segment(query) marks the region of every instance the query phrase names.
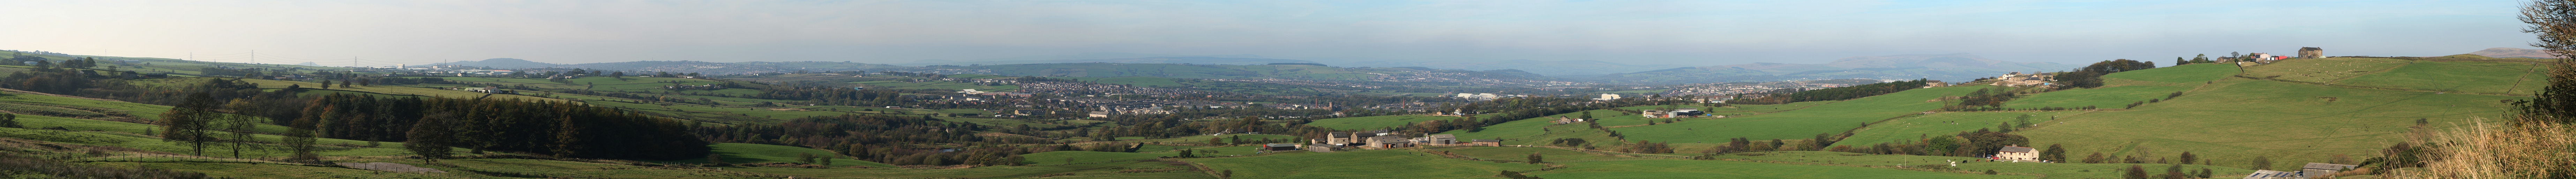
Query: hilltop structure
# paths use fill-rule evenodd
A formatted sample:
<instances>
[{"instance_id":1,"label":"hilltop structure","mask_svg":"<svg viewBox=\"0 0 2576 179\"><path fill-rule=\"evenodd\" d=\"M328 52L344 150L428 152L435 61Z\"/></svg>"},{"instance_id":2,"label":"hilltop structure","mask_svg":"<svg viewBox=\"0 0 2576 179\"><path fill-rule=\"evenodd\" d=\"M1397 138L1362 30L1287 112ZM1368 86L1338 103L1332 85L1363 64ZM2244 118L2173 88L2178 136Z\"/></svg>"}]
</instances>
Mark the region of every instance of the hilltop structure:
<instances>
[{"instance_id":1,"label":"hilltop structure","mask_svg":"<svg viewBox=\"0 0 2576 179\"><path fill-rule=\"evenodd\" d=\"M2298 58L2309 59L2322 58L2322 49L2318 47L2303 47L2297 51Z\"/></svg>"},{"instance_id":2,"label":"hilltop structure","mask_svg":"<svg viewBox=\"0 0 2576 179\"><path fill-rule=\"evenodd\" d=\"M1995 78L1996 82L1992 85L2007 86L2013 86L2017 87L2022 86L2041 85L2045 85L2049 83L2053 77L2053 75L2046 73L2036 73L2026 74L2019 72L2012 72Z\"/></svg>"}]
</instances>

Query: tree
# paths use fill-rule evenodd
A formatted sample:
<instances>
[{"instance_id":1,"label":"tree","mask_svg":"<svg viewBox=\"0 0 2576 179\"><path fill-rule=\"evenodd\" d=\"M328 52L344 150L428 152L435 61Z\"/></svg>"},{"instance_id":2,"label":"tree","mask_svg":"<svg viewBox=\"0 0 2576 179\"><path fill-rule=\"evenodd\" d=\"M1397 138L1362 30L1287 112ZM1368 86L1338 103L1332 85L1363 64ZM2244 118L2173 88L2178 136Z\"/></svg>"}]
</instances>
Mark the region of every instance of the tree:
<instances>
[{"instance_id":1,"label":"tree","mask_svg":"<svg viewBox=\"0 0 2576 179\"><path fill-rule=\"evenodd\" d=\"M2066 162L2066 156L2064 147L2058 144L2053 144L2048 146L2048 149L2043 150L2040 155L2041 160L2046 160L2054 162L2059 162L2061 163Z\"/></svg>"},{"instance_id":2,"label":"tree","mask_svg":"<svg viewBox=\"0 0 2576 179\"><path fill-rule=\"evenodd\" d=\"M2267 170L2271 169L2272 163L2266 156L2257 156L2256 158L2252 159L2251 164L2252 165L2249 169L2263 170Z\"/></svg>"},{"instance_id":3,"label":"tree","mask_svg":"<svg viewBox=\"0 0 2576 179\"><path fill-rule=\"evenodd\" d=\"M0 127L11 128L25 128L22 124L16 120L16 115L11 113L0 113Z\"/></svg>"},{"instance_id":4,"label":"tree","mask_svg":"<svg viewBox=\"0 0 2576 179\"><path fill-rule=\"evenodd\" d=\"M322 81L321 89L329 89L332 83L332 81L331 81L326 80Z\"/></svg>"},{"instance_id":5,"label":"tree","mask_svg":"<svg viewBox=\"0 0 2576 179\"><path fill-rule=\"evenodd\" d=\"M314 129L315 123L315 116L308 115L297 119L289 124L289 130L280 141L292 152L291 160L315 160L319 156L313 153L314 146L318 141L316 138Z\"/></svg>"},{"instance_id":6,"label":"tree","mask_svg":"<svg viewBox=\"0 0 2576 179\"><path fill-rule=\"evenodd\" d=\"M819 163L815 161L817 157L811 153L800 153L798 157L798 162L810 164Z\"/></svg>"},{"instance_id":7,"label":"tree","mask_svg":"<svg viewBox=\"0 0 2576 179\"><path fill-rule=\"evenodd\" d=\"M235 114L224 116L220 130L230 134L225 142L231 143L230 149L234 158L241 158L240 153L243 149L256 140L254 133L260 123L257 116L256 112L260 111L260 106L246 99L234 99L226 105L226 109L233 110Z\"/></svg>"},{"instance_id":8,"label":"tree","mask_svg":"<svg viewBox=\"0 0 2576 179\"><path fill-rule=\"evenodd\" d=\"M206 92L197 92L188 95L183 103L162 114L160 123L165 127L162 133L163 141L172 141L184 143L191 148L191 155L202 155L203 149L208 143L217 141L216 136L212 136L207 133L215 127L211 124L216 113L211 111L215 104L214 99Z\"/></svg>"},{"instance_id":9,"label":"tree","mask_svg":"<svg viewBox=\"0 0 2576 179\"><path fill-rule=\"evenodd\" d=\"M1543 156L1539 153L1534 152L1534 153L1528 155L1528 159L1527 163L1532 164L1544 163L1543 162Z\"/></svg>"},{"instance_id":10,"label":"tree","mask_svg":"<svg viewBox=\"0 0 2576 179\"><path fill-rule=\"evenodd\" d=\"M454 137L454 133L449 122L458 116L453 113L437 113L420 118L408 133L408 138L405 148L422 157L423 161L434 163L437 159L447 158L453 150L450 145Z\"/></svg>"},{"instance_id":11,"label":"tree","mask_svg":"<svg viewBox=\"0 0 2576 179\"><path fill-rule=\"evenodd\" d=\"M2103 153L2096 152L2091 154L2082 161L2083 163L2094 164L2103 163L2106 158Z\"/></svg>"},{"instance_id":12,"label":"tree","mask_svg":"<svg viewBox=\"0 0 2576 179\"><path fill-rule=\"evenodd\" d=\"M2188 151L2184 151L2186 152L2181 153L2179 157L2182 162L2180 163L2190 163L2194 161L2199 161L2199 157L2192 153Z\"/></svg>"},{"instance_id":13,"label":"tree","mask_svg":"<svg viewBox=\"0 0 2576 179\"><path fill-rule=\"evenodd\" d=\"M1183 158L1188 158L1195 157L1192 151L1193 150L1182 150L1178 152L1178 157Z\"/></svg>"},{"instance_id":14,"label":"tree","mask_svg":"<svg viewBox=\"0 0 2576 179\"><path fill-rule=\"evenodd\" d=\"M2123 178L2128 179L2148 179L2149 176L2141 165L2132 165L2123 170Z\"/></svg>"}]
</instances>

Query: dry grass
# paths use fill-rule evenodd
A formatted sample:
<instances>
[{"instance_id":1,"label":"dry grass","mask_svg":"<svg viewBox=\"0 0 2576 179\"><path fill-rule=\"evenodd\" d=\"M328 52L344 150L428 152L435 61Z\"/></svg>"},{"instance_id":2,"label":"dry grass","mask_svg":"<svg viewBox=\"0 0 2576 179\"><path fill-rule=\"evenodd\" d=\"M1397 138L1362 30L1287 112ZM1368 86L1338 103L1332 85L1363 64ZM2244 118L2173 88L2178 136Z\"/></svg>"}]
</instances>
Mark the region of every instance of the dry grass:
<instances>
[{"instance_id":1,"label":"dry grass","mask_svg":"<svg viewBox=\"0 0 2576 179\"><path fill-rule=\"evenodd\" d=\"M2429 161L2423 170L2398 170L2386 176L2393 178L2576 178L2576 126L2552 123L2519 123L2509 126L2492 126L2482 123L2477 123L2472 126L2444 133L2438 136L2437 142L2446 143L2446 149L2432 153L2441 160Z\"/></svg>"}]
</instances>

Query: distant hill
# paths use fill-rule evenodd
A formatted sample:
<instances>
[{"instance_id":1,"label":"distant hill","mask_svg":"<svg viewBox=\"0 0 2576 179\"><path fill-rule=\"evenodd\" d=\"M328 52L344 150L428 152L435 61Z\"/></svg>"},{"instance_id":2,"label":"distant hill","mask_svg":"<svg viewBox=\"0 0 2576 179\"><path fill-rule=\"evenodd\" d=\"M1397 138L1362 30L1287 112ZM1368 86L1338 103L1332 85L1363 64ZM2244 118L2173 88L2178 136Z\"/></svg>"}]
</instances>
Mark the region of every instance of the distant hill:
<instances>
[{"instance_id":1,"label":"distant hill","mask_svg":"<svg viewBox=\"0 0 2576 179\"><path fill-rule=\"evenodd\" d=\"M2558 58L2558 57L2551 55L2545 51L2536 49L2504 48L2490 48L2468 53L2468 54L2488 57L2501 58L2512 58L2516 57L2533 58Z\"/></svg>"},{"instance_id":2,"label":"distant hill","mask_svg":"<svg viewBox=\"0 0 2576 179\"><path fill-rule=\"evenodd\" d=\"M732 74L763 73L778 72L782 73L800 70L815 71L841 71L898 68L908 68L903 66L880 64L841 62L803 61L779 62L732 62L728 63L696 61L635 61L631 62L617 62L559 65L554 67L607 70L664 71L685 73Z\"/></svg>"},{"instance_id":3,"label":"distant hill","mask_svg":"<svg viewBox=\"0 0 2576 179\"><path fill-rule=\"evenodd\" d=\"M1639 65L1590 60L1543 61L1537 60L1515 59L1511 60L1448 61L1365 61L1329 62L1341 66L1398 67L1424 67L1442 69L1474 70L1476 71L1512 69L1547 75L1596 75L1613 73L1643 71L1667 68L1671 66Z\"/></svg>"},{"instance_id":4,"label":"distant hill","mask_svg":"<svg viewBox=\"0 0 2576 179\"><path fill-rule=\"evenodd\" d=\"M1848 57L1824 64L1757 63L1749 64L1676 68L1639 72L1602 75L1594 78L1603 81L1655 83L1694 83L1840 79L1904 79L1965 80L1991 76L2011 72L2063 71L2081 66L2043 62L2017 62L1993 60L1966 53L1947 54L1918 54Z\"/></svg>"},{"instance_id":5,"label":"distant hill","mask_svg":"<svg viewBox=\"0 0 2576 179\"><path fill-rule=\"evenodd\" d=\"M1015 76L1072 77L1110 77L1143 76L1178 78L1271 78L1294 79L1347 80L1376 78L1380 75L1461 78L1465 77L1511 79L1546 79L1543 75L1517 70L1494 70L1478 71L1424 68L1420 67L1372 67L1368 68L1301 65L1222 65L1200 64L1136 63L1050 63L1046 64L1021 64L929 67L929 69L952 71L947 73L964 73Z\"/></svg>"},{"instance_id":6,"label":"distant hill","mask_svg":"<svg viewBox=\"0 0 2576 179\"><path fill-rule=\"evenodd\" d=\"M992 65L1015 64L1079 63L1157 63L1180 64L1204 64L1227 65L1260 65L1274 63L1318 63L1313 61L1284 59L1248 58L1214 57L1184 56L1176 56L1174 57L1151 57L1129 58L1097 59L1072 59L1050 60L1018 60L984 61L953 62L941 63L923 63L918 65Z\"/></svg>"},{"instance_id":7,"label":"distant hill","mask_svg":"<svg viewBox=\"0 0 2576 179\"><path fill-rule=\"evenodd\" d=\"M530 68L556 66L561 64L546 63L529 61L521 59L509 58L495 58L479 61L461 61L446 63L442 64L499 68Z\"/></svg>"},{"instance_id":8,"label":"distant hill","mask_svg":"<svg viewBox=\"0 0 2576 179\"><path fill-rule=\"evenodd\" d=\"M1398 59L1376 58L1267 56L1248 54L1220 55L1186 55L1131 53L1081 53L1079 54L1028 56L957 61L934 59L895 64L910 66L945 65L991 65L1057 63L1089 63L1093 62L1116 63L1175 63L1241 65L1258 65L1270 63L1320 63L1335 66L1358 67L1422 67L1440 69L1480 71L1514 69L1542 75L1595 75L1613 73L1643 71L1666 68L1670 66L1641 65L1625 64L1593 60L1547 61L1519 59L1504 60L1498 59L1454 58L1440 59Z\"/></svg>"}]
</instances>

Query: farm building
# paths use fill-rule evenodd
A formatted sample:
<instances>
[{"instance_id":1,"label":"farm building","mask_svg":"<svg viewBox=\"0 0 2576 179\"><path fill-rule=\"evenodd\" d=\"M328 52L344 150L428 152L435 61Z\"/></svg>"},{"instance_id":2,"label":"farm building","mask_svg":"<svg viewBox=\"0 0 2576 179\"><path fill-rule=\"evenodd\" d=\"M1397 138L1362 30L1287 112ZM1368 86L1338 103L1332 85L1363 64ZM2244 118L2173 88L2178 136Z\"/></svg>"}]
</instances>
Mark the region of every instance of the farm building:
<instances>
[{"instance_id":1,"label":"farm building","mask_svg":"<svg viewBox=\"0 0 2576 179\"><path fill-rule=\"evenodd\" d=\"M2300 171L2301 173L2313 175L2321 175L2334 173L2352 169L2358 167L2354 165L2332 164L2328 163L2309 163L2304 165Z\"/></svg>"},{"instance_id":2,"label":"farm building","mask_svg":"<svg viewBox=\"0 0 2576 179\"><path fill-rule=\"evenodd\" d=\"M1272 144L1267 144L1262 148L1267 151L1285 151L1300 150L1300 145L1291 143L1276 143Z\"/></svg>"},{"instance_id":3,"label":"farm building","mask_svg":"<svg viewBox=\"0 0 2576 179\"><path fill-rule=\"evenodd\" d=\"M2019 86L2044 85L2051 81L2053 75L2046 73L2034 73L2026 74L2019 72L2012 72L1995 78L1996 82L1992 85L2009 86Z\"/></svg>"},{"instance_id":4,"label":"farm building","mask_svg":"<svg viewBox=\"0 0 2576 179\"><path fill-rule=\"evenodd\" d=\"M1419 140L1422 142L1432 144L1459 144L1454 135L1450 134L1436 134L1425 137L1424 136L1424 140Z\"/></svg>"},{"instance_id":5,"label":"farm building","mask_svg":"<svg viewBox=\"0 0 2576 179\"><path fill-rule=\"evenodd\" d=\"M1572 118L1562 117L1555 117L1557 118L1552 121L1556 124L1566 124L1576 122L1582 122L1585 120L1583 119Z\"/></svg>"},{"instance_id":6,"label":"farm building","mask_svg":"<svg viewBox=\"0 0 2576 179\"><path fill-rule=\"evenodd\" d=\"M2006 146L2000 150L1992 157L1989 159L2002 160L2039 162L2037 151L2030 147L2010 146Z\"/></svg>"},{"instance_id":7,"label":"farm building","mask_svg":"<svg viewBox=\"0 0 2576 179\"><path fill-rule=\"evenodd\" d=\"M2276 171L2268 170L2257 170L2252 174L2248 175L2242 179L2293 179L2306 178L2295 172Z\"/></svg>"},{"instance_id":8,"label":"farm building","mask_svg":"<svg viewBox=\"0 0 2576 179\"><path fill-rule=\"evenodd\" d=\"M1926 86L1921 88L1943 87L1945 87L1949 86L1949 84L1939 80L1927 80L1926 85Z\"/></svg>"},{"instance_id":9,"label":"farm building","mask_svg":"<svg viewBox=\"0 0 2576 179\"><path fill-rule=\"evenodd\" d=\"M2303 47L2297 51L2298 58L2311 59L2322 58L2322 49L2318 47Z\"/></svg>"},{"instance_id":10,"label":"farm building","mask_svg":"<svg viewBox=\"0 0 2576 179\"><path fill-rule=\"evenodd\" d=\"M1487 139L1472 139L1468 144L1475 146L1496 146L1496 147L1500 146L1499 140Z\"/></svg>"},{"instance_id":11,"label":"farm building","mask_svg":"<svg viewBox=\"0 0 2576 179\"><path fill-rule=\"evenodd\" d=\"M1386 149L1410 147L1415 146L1414 142L1403 137L1390 135L1386 135L1382 136L1378 136L1366 138L1365 145L1362 147L1380 149Z\"/></svg>"}]
</instances>

